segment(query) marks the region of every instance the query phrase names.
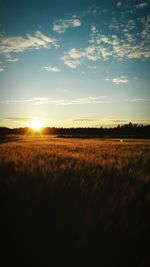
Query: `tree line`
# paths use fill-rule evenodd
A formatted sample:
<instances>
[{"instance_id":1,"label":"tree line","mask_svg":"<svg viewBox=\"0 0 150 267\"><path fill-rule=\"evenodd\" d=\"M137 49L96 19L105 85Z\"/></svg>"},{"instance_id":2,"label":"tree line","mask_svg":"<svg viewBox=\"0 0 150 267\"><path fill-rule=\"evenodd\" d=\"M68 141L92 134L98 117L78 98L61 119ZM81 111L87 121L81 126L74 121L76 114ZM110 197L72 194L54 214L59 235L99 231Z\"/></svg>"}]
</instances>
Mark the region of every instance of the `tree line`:
<instances>
[{"instance_id":1,"label":"tree line","mask_svg":"<svg viewBox=\"0 0 150 267\"><path fill-rule=\"evenodd\" d=\"M76 128L68 128L46 127L42 129L41 128L41 133L44 134L52 135L56 135L60 137L65 137L69 138L77 136L78 137L112 137L116 138L119 137L129 138L127 137L134 138L150 138L150 125L143 125L135 124L130 122L130 123L122 125L118 125L117 127L90 127L84 128L80 127ZM38 133L38 131L34 131L30 128L29 127L19 128L15 128L11 129L6 127L0 127L0 135L15 134L27 135L33 133Z\"/></svg>"}]
</instances>

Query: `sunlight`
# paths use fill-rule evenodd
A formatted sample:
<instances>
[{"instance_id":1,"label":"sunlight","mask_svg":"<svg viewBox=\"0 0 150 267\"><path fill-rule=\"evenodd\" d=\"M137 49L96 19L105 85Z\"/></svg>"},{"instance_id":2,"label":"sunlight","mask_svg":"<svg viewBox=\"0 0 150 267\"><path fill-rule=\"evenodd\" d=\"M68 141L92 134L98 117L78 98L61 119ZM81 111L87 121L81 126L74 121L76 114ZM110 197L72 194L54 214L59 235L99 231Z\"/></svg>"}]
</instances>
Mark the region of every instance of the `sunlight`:
<instances>
[{"instance_id":1,"label":"sunlight","mask_svg":"<svg viewBox=\"0 0 150 267\"><path fill-rule=\"evenodd\" d=\"M29 124L30 127L34 130L40 131L44 126L44 121L41 119L32 119L30 123Z\"/></svg>"}]
</instances>

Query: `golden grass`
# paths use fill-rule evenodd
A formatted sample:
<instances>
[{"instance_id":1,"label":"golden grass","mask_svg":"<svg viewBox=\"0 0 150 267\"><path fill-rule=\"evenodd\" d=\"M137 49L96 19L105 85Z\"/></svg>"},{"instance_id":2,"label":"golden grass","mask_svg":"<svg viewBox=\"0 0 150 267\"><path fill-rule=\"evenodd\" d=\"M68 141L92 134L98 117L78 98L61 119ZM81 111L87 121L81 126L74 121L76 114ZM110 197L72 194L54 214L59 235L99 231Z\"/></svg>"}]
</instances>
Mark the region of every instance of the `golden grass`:
<instances>
[{"instance_id":1,"label":"golden grass","mask_svg":"<svg viewBox=\"0 0 150 267\"><path fill-rule=\"evenodd\" d=\"M150 220L148 215L150 208L150 140L133 140L127 139L122 142L118 139L67 139L38 135L31 136L16 136L17 141L1 143L0 148L0 167L1 177L0 184L1 200L3 204L3 217L5 217L3 224L12 230L12 225L17 224L15 248L13 252L15 256L17 248L23 255L28 246L29 258L33 258L38 250L38 262L50 264L49 254L53 256L61 255L64 262L69 258L75 264L93 262L93 258L99 261L99 266L107 266L104 262L112 265L108 266L137 266L137 262L143 263L148 254L148 249L147 242L150 236ZM7 236L5 232L5 237L11 245L13 241L12 233ZM69 255L67 259L65 253L66 248ZM5 248L10 249L8 242ZM18 246L20 239L21 247Z\"/></svg>"}]
</instances>

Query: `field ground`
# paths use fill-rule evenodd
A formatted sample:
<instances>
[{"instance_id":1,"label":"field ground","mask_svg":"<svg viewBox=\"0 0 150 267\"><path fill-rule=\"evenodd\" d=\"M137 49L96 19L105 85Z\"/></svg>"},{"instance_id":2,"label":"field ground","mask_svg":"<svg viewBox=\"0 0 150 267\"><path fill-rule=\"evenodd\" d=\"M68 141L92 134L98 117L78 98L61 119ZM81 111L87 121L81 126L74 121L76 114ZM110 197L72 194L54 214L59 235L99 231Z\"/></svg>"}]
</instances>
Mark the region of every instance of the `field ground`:
<instances>
[{"instance_id":1,"label":"field ground","mask_svg":"<svg viewBox=\"0 0 150 267\"><path fill-rule=\"evenodd\" d=\"M6 266L8 261L19 266L94 266L143 267L150 266L150 148L150 140L121 139L96 139L58 138L51 136L34 135L32 136L6 136L0 139L0 201L1 209L0 230L1 242L3 249L1 253L1 260L5 260Z\"/></svg>"}]
</instances>

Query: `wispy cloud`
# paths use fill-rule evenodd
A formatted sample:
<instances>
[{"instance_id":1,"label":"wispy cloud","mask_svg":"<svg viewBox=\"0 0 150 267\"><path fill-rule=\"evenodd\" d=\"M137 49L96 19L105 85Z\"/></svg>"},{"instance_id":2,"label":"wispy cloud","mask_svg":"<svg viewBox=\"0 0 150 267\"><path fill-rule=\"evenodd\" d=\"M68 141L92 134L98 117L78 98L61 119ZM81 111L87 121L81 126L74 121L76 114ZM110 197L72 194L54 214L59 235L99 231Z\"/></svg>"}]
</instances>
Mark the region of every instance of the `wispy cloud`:
<instances>
[{"instance_id":1,"label":"wispy cloud","mask_svg":"<svg viewBox=\"0 0 150 267\"><path fill-rule=\"evenodd\" d=\"M123 101L132 102L149 102L150 100L150 99L146 98L134 98L129 100L125 100Z\"/></svg>"},{"instance_id":2,"label":"wispy cloud","mask_svg":"<svg viewBox=\"0 0 150 267\"><path fill-rule=\"evenodd\" d=\"M130 119L125 118L121 119L102 117L97 114L95 117L96 118L86 118L76 119L72 120L73 123L77 123L77 125L81 125L79 124L82 123L83 127L98 127L102 126L107 127L117 127L119 123L120 126L121 125L128 124L130 122L138 124L142 124L145 125L150 124L150 120L146 119L138 119L138 120L130 118Z\"/></svg>"},{"instance_id":3,"label":"wispy cloud","mask_svg":"<svg viewBox=\"0 0 150 267\"><path fill-rule=\"evenodd\" d=\"M130 122L140 124L149 124L150 122L150 120L146 119L138 119L138 120L130 118L131 119L122 119L105 118L101 120L104 120L106 124L111 123L109 124L114 124L115 127L115 125L117 126L119 124L128 124Z\"/></svg>"},{"instance_id":4,"label":"wispy cloud","mask_svg":"<svg viewBox=\"0 0 150 267\"><path fill-rule=\"evenodd\" d=\"M86 96L88 97L80 98L62 99L47 97L34 97L30 99L16 99L4 100L0 102L3 104L22 104L41 105L52 104L62 106L77 105L96 104L111 104L129 102L127 103L140 102L149 102L150 100L149 98L134 98L119 100L112 100L107 98L109 97L105 96ZM126 76L122 76L122 78L114 78L114 79L118 79L115 83L119 84L120 83L125 83L124 79L128 79L124 77Z\"/></svg>"},{"instance_id":5,"label":"wispy cloud","mask_svg":"<svg viewBox=\"0 0 150 267\"><path fill-rule=\"evenodd\" d=\"M74 16L70 19L62 20L64 19L56 20L53 24L53 31L54 31L60 34L64 33L68 28L74 28L79 27L81 26L81 22L80 19L75 16Z\"/></svg>"},{"instance_id":6,"label":"wispy cloud","mask_svg":"<svg viewBox=\"0 0 150 267\"><path fill-rule=\"evenodd\" d=\"M138 9L142 9L146 7L147 5L147 3L145 2L141 2L143 3L138 4L135 6L137 10Z\"/></svg>"},{"instance_id":7,"label":"wispy cloud","mask_svg":"<svg viewBox=\"0 0 150 267\"><path fill-rule=\"evenodd\" d=\"M9 53L5 53L5 57L7 62L15 62L19 61L19 58L14 57Z\"/></svg>"},{"instance_id":8,"label":"wispy cloud","mask_svg":"<svg viewBox=\"0 0 150 267\"><path fill-rule=\"evenodd\" d=\"M9 62L16 62L20 60L17 58L10 58L6 60Z\"/></svg>"},{"instance_id":9,"label":"wispy cloud","mask_svg":"<svg viewBox=\"0 0 150 267\"><path fill-rule=\"evenodd\" d=\"M118 85L121 84L125 84L129 82L128 77L126 76L119 76L121 77L116 77L112 79L112 82Z\"/></svg>"},{"instance_id":10,"label":"wispy cloud","mask_svg":"<svg viewBox=\"0 0 150 267\"><path fill-rule=\"evenodd\" d=\"M86 118L82 118L80 119L75 119L72 121L79 122L92 122L97 120L95 119L90 119Z\"/></svg>"},{"instance_id":11,"label":"wispy cloud","mask_svg":"<svg viewBox=\"0 0 150 267\"><path fill-rule=\"evenodd\" d=\"M4 118L0 118L1 119L13 121L22 122L27 122L31 120L31 118L27 117L2 117Z\"/></svg>"},{"instance_id":12,"label":"wispy cloud","mask_svg":"<svg viewBox=\"0 0 150 267\"><path fill-rule=\"evenodd\" d=\"M97 97L89 96L84 98L66 99L55 99L47 97L37 97L29 99L27 99L7 100L1 101L1 103L6 104L15 104L20 103L24 104L41 105L49 104L62 105L76 105L93 104L106 104L111 102L107 100L105 100L106 96L99 96Z\"/></svg>"},{"instance_id":13,"label":"wispy cloud","mask_svg":"<svg viewBox=\"0 0 150 267\"><path fill-rule=\"evenodd\" d=\"M88 15L92 15L96 16L97 15L98 16L103 14L107 12L109 10L106 8L102 8L99 4L95 5L97 4L92 4L91 6L86 9L82 11L82 15L83 17Z\"/></svg>"},{"instance_id":14,"label":"wispy cloud","mask_svg":"<svg viewBox=\"0 0 150 267\"><path fill-rule=\"evenodd\" d=\"M2 67L0 67L0 72L3 72L4 70L4 68Z\"/></svg>"},{"instance_id":15,"label":"wispy cloud","mask_svg":"<svg viewBox=\"0 0 150 267\"><path fill-rule=\"evenodd\" d=\"M18 102L18 104L20 103L25 104L40 105L52 103L53 104L58 104L64 102L64 100L54 99L53 99L49 97L34 97L30 99L17 99L5 100L0 103L7 104L12 104L10 103L14 104L12 103L17 104Z\"/></svg>"},{"instance_id":16,"label":"wispy cloud","mask_svg":"<svg viewBox=\"0 0 150 267\"><path fill-rule=\"evenodd\" d=\"M55 38L48 36L45 35L41 32L40 31L36 31L34 35L29 34L28 33L26 37L18 36L8 36L1 34L0 37L0 54L3 54L7 56L7 54L14 53L22 52L29 49L33 49L48 48L52 46L57 47L58 47L57 41Z\"/></svg>"},{"instance_id":17,"label":"wispy cloud","mask_svg":"<svg viewBox=\"0 0 150 267\"><path fill-rule=\"evenodd\" d=\"M112 102L108 100L105 100L106 96L100 96L96 97L88 96L90 97L83 98L79 98L68 100L66 100L60 104L63 105L78 105L93 104L108 104Z\"/></svg>"},{"instance_id":18,"label":"wispy cloud","mask_svg":"<svg viewBox=\"0 0 150 267\"><path fill-rule=\"evenodd\" d=\"M58 73L56 72L61 72L61 69L55 66L43 66L42 69L47 71L49 72Z\"/></svg>"}]
</instances>

